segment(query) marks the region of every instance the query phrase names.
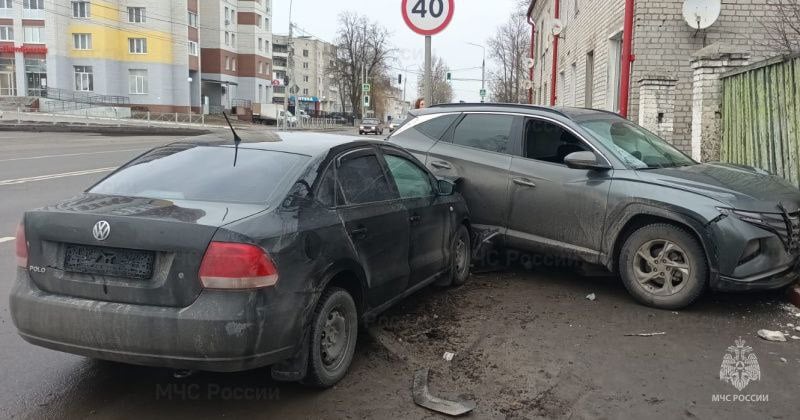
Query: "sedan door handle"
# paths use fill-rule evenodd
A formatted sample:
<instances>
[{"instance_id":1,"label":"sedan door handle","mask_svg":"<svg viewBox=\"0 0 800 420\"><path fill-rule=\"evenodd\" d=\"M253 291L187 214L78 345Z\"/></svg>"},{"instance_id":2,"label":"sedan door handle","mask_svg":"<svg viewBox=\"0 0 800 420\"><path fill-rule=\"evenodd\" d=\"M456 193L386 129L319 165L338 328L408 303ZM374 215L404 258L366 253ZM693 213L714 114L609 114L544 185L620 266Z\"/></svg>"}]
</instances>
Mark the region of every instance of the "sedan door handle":
<instances>
[{"instance_id":1,"label":"sedan door handle","mask_svg":"<svg viewBox=\"0 0 800 420\"><path fill-rule=\"evenodd\" d=\"M440 169L448 169L446 170L452 169L452 167L449 163L440 161L434 161L430 164L434 167Z\"/></svg>"},{"instance_id":2,"label":"sedan door handle","mask_svg":"<svg viewBox=\"0 0 800 420\"><path fill-rule=\"evenodd\" d=\"M518 185L527 187L536 188L537 185L532 181L530 179L524 178L515 178L514 177L513 182Z\"/></svg>"},{"instance_id":3,"label":"sedan door handle","mask_svg":"<svg viewBox=\"0 0 800 420\"><path fill-rule=\"evenodd\" d=\"M350 235L354 238L361 238L366 237L367 233L368 233L368 229L364 227L359 227L361 228L354 229L350 231Z\"/></svg>"}]
</instances>

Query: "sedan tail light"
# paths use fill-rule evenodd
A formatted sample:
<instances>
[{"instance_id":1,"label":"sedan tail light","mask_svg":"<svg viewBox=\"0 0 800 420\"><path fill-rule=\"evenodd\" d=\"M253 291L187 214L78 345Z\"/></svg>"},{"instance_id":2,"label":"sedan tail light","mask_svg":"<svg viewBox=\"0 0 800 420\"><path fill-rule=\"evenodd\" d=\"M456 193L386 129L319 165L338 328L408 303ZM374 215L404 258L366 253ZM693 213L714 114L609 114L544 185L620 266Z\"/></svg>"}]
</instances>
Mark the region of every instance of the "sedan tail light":
<instances>
[{"instance_id":1,"label":"sedan tail light","mask_svg":"<svg viewBox=\"0 0 800 420\"><path fill-rule=\"evenodd\" d=\"M16 237L16 263L18 267L27 268L28 264L28 251L24 222L18 226Z\"/></svg>"},{"instance_id":2,"label":"sedan tail light","mask_svg":"<svg viewBox=\"0 0 800 420\"><path fill-rule=\"evenodd\" d=\"M254 289L274 286L278 280L278 273L275 266L265 251L258 247L250 244L219 242L212 242L205 253L199 272L199 277L204 288L211 289L226 289L231 290Z\"/></svg>"}]
</instances>

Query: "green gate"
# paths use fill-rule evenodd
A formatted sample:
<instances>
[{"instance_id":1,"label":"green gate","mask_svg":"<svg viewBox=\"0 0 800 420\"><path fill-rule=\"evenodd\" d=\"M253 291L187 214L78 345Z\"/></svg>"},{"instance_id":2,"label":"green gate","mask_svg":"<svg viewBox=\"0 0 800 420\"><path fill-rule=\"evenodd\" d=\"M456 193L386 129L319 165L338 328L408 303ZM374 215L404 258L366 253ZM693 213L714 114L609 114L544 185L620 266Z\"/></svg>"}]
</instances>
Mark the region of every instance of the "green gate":
<instances>
[{"instance_id":1,"label":"green gate","mask_svg":"<svg viewBox=\"0 0 800 420\"><path fill-rule=\"evenodd\" d=\"M780 176L800 187L800 56L777 58L727 74L723 76L723 105L721 157L722 161L761 168Z\"/></svg>"}]
</instances>

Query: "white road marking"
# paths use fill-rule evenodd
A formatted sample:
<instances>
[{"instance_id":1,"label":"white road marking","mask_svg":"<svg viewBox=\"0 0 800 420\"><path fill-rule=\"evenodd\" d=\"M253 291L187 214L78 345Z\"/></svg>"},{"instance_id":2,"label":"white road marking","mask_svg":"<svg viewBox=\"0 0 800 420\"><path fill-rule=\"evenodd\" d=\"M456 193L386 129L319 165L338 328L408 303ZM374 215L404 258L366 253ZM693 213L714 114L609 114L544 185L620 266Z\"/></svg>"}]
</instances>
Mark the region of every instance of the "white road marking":
<instances>
[{"instance_id":1,"label":"white road marking","mask_svg":"<svg viewBox=\"0 0 800 420\"><path fill-rule=\"evenodd\" d=\"M25 183L49 180L68 177L79 176L112 171L116 169L116 167L110 167L106 168L101 168L89 170L47 175L15 179L4 180L0 180L0 186L21 184Z\"/></svg>"},{"instance_id":2,"label":"white road marking","mask_svg":"<svg viewBox=\"0 0 800 420\"><path fill-rule=\"evenodd\" d=\"M15 237L0 237L0 243L10 242L11 241L15 240Z\"/></svg>"},{"instance_id":3,"label":"white road marking","mask_svg":"<svg viewBox=\"0 0 800 420\"><path fill-rule=\"evenodd\" d=\"M31 160L52 158L81 156L88 155L105 154L126 152L141 151L145 151L149 149L122 149L120 150L103 151L93 152L76 153L53 155L47 155L31 157L16 158L4 159L0 159L0 162L7 162L16 161Z\"/></svg>"}]
</instances>

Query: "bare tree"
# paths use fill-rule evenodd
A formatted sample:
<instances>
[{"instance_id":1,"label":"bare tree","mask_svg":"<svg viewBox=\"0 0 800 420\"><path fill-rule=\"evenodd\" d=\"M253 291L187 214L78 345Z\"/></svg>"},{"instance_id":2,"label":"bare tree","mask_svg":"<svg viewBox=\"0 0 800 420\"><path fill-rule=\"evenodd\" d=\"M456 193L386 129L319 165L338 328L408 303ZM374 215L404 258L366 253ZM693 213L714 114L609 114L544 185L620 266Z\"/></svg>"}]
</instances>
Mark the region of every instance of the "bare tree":
<instances>
[{"instance_id":1,"label":"bare tree","mask_svg":"<svg viewBox=\"0 0 800 420\"><path fill-rule=\"evenodd\" d=\"M769 0L768 3L773 9L775 13L774 19L765 19L763 22L768 38L769 47L786 54L800 53L800 0Z\"/></svg>"},{"instance_id":2,"label":"bare tree","mask_svg":"<svg viewBox=\"0 0 800 420\"><path fill-rule=\"evenodd\" d=\"M524 102L526 93L523 84L527 77L526 60L529 54L530 42L530 29L524 11L520 10L510 16L508 22L497 29L496 33L488 42L488 48L490 52L490 58L495 64L494 70L490 71L489 84L492 100L496 102L506 102L513 103Z\"/></svg>"},{"instance_id":3,"label":"bare tree","mask_svg":"<svg viewBox=\"0 0 800 420\"><path fill-rule=\"evenodd\" d=\"M394 51L390 44L390 33L386 28L364 16L349 12L345 12L339 15L339 27L336 42L336 55L332 63L327 67L327 72L338 80L342 97L348 100L352 107L353 115L362 116L363 99L361 85L385 74L387 69L387 64ZM363 80L366 73L367 80Z\"/></svg>"},{"instance_id":4,"label":"bare tree","mask_svg":"<svg viewBox=\"0 0 800 420\"><path fill-rule=\"evenodd\" d=\"M449 103L453 102L453 90L450 84L446 79L449 68L442 58L437 56L432 56L432 94L431 103L426 105ZM425 87L425 79L423 75L418 78L418 84L417 89L419 97L424 97ZM418 74L424 75L424 68L420 67Z\"/></svg>"}]
</instances>

